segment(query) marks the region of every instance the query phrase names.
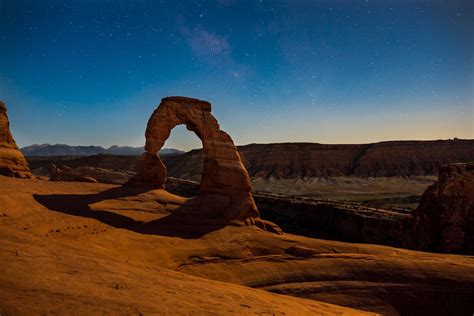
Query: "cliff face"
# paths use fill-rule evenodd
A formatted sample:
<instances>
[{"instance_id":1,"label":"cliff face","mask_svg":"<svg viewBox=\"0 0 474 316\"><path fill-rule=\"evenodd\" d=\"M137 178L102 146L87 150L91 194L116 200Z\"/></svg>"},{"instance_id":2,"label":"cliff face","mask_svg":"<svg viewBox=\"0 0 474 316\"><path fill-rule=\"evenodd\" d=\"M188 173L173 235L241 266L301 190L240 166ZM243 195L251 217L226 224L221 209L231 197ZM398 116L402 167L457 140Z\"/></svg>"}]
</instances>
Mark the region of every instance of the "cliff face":
<instances>
[{"instance_id":1,"label":"cliff face","mask_svg":"<svg viewBox=\"0 0 474 316\"><path fill-rule=\"evenodd\" d=\"M252 176L265 178L269 177L282 178L310 177L342 176L349 173L352 168L353 158L357 156L361 149L359 145L328 145L305 143L283 143L279 144L255 145L242 146L239 149L244 158L247 167Z\"/></svg>"},{"instance_id":2,"label":"cliff face","mask_svg":"<svg viewBox=\"0 0 474 316\"><path fill-rule=\"evenodd\" d=\"M474 140L441 140L439 141L407 141L383 142L370 145L362 155L359 160L355 162L356 165L353 171L353 175L360 176L371 176L375 177L382 176L434 175L437 175L441 166L452 163L474 161Z\"/></svg>"},{"instance_id":3,"label":"cliff face","mask_svg":"<svg viewBox=\"0 0 474 316\"><path fill-rule=\"evenodd\" d=\"M251 176L265 178L299 178L306 177L310 178L338 176L378 177L437 175L439 167L445 164L460 162L468 162L474 160L474 140L441 140L437 141L398 141L356 145L329 145L309 143L254 144L238 147L243 161ZM194 180L198 180L202 166L203 156L201 150L193 150L183 155L172 158L165 162L170 176Z\"/></svg>"},{"instance_id":4,"label":"cliff face","mask_svg":"<svg viewBox=\"0 0 474 316\"><path fill-rule=\"evenodd\" d=\"M0 100L0 175L23 178L30 178L31 174L26 161L23 155L18 148L10 131L9 123L6 106Z\"/></svg>"},{"instance_id":5,"label":"cliff face","mask_svg":"<svg viewBox=\"0 0 474 316\"><path fill-rule=\"evenodd\" d=\"M277 194L254 193L254 198L263 219L279 224L284 232L308 237L351 242L387 245L397 247L401 247L405 232L404 222L409 222L412 218L410 211L402 209L396 209L388 210L364 206L353 203L288 196ZM174 194L187 197L193 197L199 194L199 183L191 181L172 178L167 178L166 190Z\"/></svg>"},{"instance_id":6,"label":"cliff face","mask_svg":"<svg viewBox=\"0 0 474 316\"><path fill-rule=\"evenodd\" d=\"M420 250L435 251L470 254L474 254L474 163L468 163L466 164L455 164L444 166L440 169L439 180L427 188L418 207L414 212L414 218L411 227L411 238L409 247Z\"/></svg>"}]
</instances>

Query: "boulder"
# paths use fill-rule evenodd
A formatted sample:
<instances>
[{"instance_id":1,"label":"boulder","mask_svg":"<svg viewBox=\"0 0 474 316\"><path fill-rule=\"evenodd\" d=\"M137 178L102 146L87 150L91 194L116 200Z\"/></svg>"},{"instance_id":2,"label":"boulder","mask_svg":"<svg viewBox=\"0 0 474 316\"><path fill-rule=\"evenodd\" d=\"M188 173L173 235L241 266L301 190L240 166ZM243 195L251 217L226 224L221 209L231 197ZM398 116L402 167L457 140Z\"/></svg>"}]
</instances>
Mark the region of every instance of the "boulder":
<instances>
[{"instance_id":1,"label":"boulder","mask_svg":"<svg viewBox=\"0 0 474 316\"><path fill-rule=\"evenodd\" d=\"M0 101L0 175L21 178L31 178L31 173L24 156L19 149L16 144L10 131L9 121L6 107L3 102Z\"/></svg>"},{"instance_id":2,"label":"boulder","mask_svg":"<svg viewBox=\"0 0 474 316\"><path fill-rule=\"evenodd\" d=\"M76 170L70 167L66 166L57 167L56 165L52 164L50 167L50 181L65 181L80 182L99 183L95 178L89 176L85 176L83 170Z\"/></svg>"}]
</instances>

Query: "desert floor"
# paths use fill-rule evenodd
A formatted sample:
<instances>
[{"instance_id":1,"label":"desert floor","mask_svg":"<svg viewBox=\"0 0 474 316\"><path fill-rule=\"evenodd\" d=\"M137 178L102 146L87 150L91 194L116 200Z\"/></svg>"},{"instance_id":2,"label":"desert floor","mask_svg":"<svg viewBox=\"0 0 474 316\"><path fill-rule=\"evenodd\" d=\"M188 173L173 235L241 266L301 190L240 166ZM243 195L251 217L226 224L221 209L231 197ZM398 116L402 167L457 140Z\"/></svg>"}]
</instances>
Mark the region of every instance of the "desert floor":
<instances>
[{"instance_id":1,"label":"desert floor","mask_svg":"<svg viewBox=\"0 0 474 316\"><path fill-rule=\"evenodd\" d=\"M160 314L279 314L283 315L356 314L368 311L395 315L400 313L469 314L474 310L474 258L467 256L432 254L388 247L313 239L289 234L277 235L251 227L224 227L217 229L182 223L170 215L186 200L162 190L149 190L102 184L13 179L0 176L0 315L49 314L135 314L139 315Z\"/></svg>"}]
</instances>

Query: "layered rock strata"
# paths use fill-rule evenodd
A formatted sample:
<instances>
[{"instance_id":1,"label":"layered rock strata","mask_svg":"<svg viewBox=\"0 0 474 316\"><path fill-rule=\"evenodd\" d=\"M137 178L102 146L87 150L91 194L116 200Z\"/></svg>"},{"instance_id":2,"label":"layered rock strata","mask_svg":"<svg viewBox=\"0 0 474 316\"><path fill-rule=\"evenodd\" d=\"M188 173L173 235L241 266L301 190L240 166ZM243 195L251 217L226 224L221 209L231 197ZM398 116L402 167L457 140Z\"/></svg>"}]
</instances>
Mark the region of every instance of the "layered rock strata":
<instances>
[{"instance_id":1,"label":"layered rock strata","mask_svg":"<svg viewBox=\"0 0 474 316\"><path fill-rule=\"evenodd\" d=\"M331 145L312 143L294 143L252 144L238 147L243 162L252 178L274 178L278 179L299 178L309 179L313 178L346 176L357 177L391 177L424 176L438 175L440 167L447 164L472 161L474 157L474 140L453 139L453 140L419 141L392 141L368 144ZM170 176L192 180L199 181L200 169L195 166L202 166L203 154L201 150L193 150L185 154L172 158L165 162Z\"/></svg>"}]
</instances>

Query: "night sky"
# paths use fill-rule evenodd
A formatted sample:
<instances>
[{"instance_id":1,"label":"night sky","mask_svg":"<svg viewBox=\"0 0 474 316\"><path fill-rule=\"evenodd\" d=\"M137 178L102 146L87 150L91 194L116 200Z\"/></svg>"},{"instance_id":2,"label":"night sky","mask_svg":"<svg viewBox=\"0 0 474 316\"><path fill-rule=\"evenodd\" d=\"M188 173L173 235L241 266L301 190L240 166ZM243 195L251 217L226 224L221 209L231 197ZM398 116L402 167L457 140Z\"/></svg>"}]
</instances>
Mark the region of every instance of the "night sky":
<instances>
[{"instance_id":1,"label":"night sky","mask_svg":"<svg viewBox=\"0 0 474 316\"><path fill-rule=\"evenodd\" d=\"M474 1L372 1L240 1L234 0L198 1L46 1L0 0L0 98L8 107L12 130L20 147L36 143L65 143L73 145L143 145L146 122L163 96L182 95L204 99L213 103L213 112L223 129L229 133L238 144L298 141L329 143L360 143L400 139L474 138ZM178 127L165 146L186 149L201 147L197 137Z\"/></svg>"}]
</instances>

